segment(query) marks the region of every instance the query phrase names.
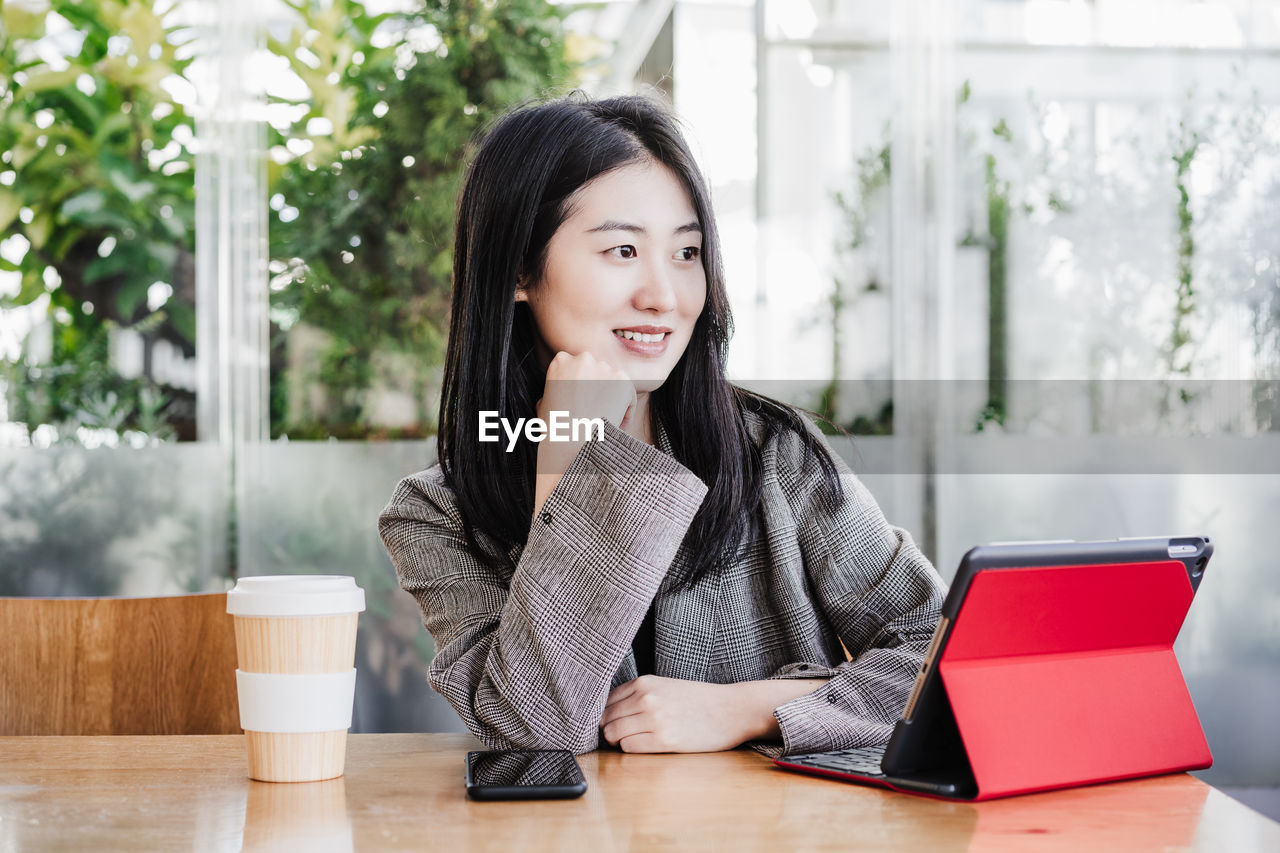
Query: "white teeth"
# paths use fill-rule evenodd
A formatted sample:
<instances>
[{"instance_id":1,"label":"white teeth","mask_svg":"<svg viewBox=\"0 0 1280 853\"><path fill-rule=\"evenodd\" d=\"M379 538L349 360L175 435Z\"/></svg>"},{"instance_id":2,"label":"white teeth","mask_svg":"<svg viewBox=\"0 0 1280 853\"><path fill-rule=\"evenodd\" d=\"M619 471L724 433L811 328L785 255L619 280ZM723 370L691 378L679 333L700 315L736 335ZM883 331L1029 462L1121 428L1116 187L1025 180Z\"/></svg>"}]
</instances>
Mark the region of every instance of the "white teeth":
<instances>
[{"instance_id":1,"label":"white teeth","mask_svg":"<svg viewBox=\"0 0 1280 853\"><path fill-rule=\"evenodd\" d=\"M661 341L667 333L649 334L638 333L627 330L615 330L613 334L628 340L635 340L641 342L651 343Z\"/></svg>"}]
</instances>

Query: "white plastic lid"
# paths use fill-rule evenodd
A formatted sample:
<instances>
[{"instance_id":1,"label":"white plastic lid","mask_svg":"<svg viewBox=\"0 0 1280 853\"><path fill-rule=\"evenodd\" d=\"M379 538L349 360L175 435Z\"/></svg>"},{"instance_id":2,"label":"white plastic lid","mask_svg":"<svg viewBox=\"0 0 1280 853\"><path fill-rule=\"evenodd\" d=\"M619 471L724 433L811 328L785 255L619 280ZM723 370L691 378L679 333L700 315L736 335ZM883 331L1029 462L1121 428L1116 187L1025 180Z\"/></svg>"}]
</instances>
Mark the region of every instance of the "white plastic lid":
<instances>
[{"instance_id":1,"label":"white plastic lid","mask_svg":"<svg viewBox=\"0 0 1280 853\"><path fill-rule=\"evenodd\" d=\"M353 577L332 575L243 576L227 595L227 613L241 616L318 616L361 612L365 610L365 592L357 586Z\"/></svg>"}]
</instances>

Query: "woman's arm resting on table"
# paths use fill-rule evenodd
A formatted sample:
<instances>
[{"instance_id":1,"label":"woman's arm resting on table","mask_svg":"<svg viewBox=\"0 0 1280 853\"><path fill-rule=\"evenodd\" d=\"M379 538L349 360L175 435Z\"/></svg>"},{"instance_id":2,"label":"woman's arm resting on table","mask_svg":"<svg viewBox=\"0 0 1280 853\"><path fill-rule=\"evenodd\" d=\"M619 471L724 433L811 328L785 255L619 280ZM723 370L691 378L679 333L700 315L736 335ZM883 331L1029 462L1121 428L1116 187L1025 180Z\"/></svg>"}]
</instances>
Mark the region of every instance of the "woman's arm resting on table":
<instances>
[{"instance_id":1,"label":"woman's arm resting on table","mask_svg":"<svg viewBox=\"0 0 1280 853\"><path fill-rule=\"evenodd\" d=\"M797 471L796 494L811 494L811 502L801 524L800 543L814 598L851 654L852 660L822 667L821 662L785 667L773 676L777 679L830 675L825 684L778 707L775 713L783 741L783 747L755 746L767 755L804 753L885 744L902 712L940 615L945 585L906 531L889 524L871 494L838 456L834 457L845 494L838 502L823 497L814 464Z\"/></svg>"},{"instance_id":2,"label":"woman's arm resting on table","mask_svg":"<svg viewBox=\"0 0 1280 853\"><path fill-rule=\"evenodd\" d=\"M492 748L562 748L584 753L598 747L598 725L611 681L707 490L699 479L666 455L608 425L605 440L593 442L579 455L543 505L509 581L477 558L466 541L458 508L449 490L420 476L404 480L380 517L379 530L403 588L416 597L437 649L428 673L431 686L448 700L474 735Z\"/></svg>"},{"instance_id":3,"label":"woman's arm resting on table","mask_svg":"<svg viewBox=\"0 0 1280 853\"><path fill-rule=\"evenodd\" d=\"M833 452L833 460L842 478L843 494L839 500L828 494L816 458L801 452L799 437L792 434L768 449L766 464L776 463L783 492L794 508L800 549L815 605L852 653L853 661L798 661L778 669L768 680L722 685L647 676L620 686L610 694L601 723L605 739L630 752L685 752L729 749L747 741L772 740L751 745L766 754L814 752L885 743L904 705L939 616L943 587L935 571L904 530L890 526L871 495Z\"/></svg>"}]
</instances>

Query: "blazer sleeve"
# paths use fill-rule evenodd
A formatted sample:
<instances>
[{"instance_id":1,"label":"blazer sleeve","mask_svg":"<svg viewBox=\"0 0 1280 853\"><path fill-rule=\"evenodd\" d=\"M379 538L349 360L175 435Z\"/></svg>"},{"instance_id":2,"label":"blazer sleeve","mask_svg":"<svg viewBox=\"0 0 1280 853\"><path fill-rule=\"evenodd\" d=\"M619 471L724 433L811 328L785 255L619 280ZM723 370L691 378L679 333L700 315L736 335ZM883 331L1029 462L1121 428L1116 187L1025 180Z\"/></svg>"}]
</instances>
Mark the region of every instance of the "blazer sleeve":
<instances>
[{"instance_id":1,"label":"blazer sleeve","mask_svg":"<svg viewBox=\"0 0 1280 853\"><path fill-rule=\"evenodd\" d=\"M466 540L456 499L440 478L417 475L402 480L379 519L379 531L402 587L416 598L437 650L428 672L429 685L447 699L473 734L491 748L560 748L582 753L597 748L599 722L612 680L705 495L706 485L671 457L607 424L605 438L585 444L539 512L509 579L477 559Z\"/></svg>"},{"instance_id":2,"label":"blazer sleeve","mask_svg":"<svg viewBox=\"0 0 1280 853\"><path fill-rule=\"evenodd\" d=\"M828 448L840 474L844 496L836 502L822 485L820 468L812 456L799 464L798 438L791 434L795 476L794 493L809 495L797 525L805 569L818 606L849 651L851 660L833 665L827 662L795 662L779 669L771 678L804 678L829 677L829 681L811 693L778 707L774 714L782 734L782 744L752 744L758 751L774 757L887 743L905 706L940 615L946 586L906 531L889 524L872 495L834 451Z\"/></svg>"}]
</instances>

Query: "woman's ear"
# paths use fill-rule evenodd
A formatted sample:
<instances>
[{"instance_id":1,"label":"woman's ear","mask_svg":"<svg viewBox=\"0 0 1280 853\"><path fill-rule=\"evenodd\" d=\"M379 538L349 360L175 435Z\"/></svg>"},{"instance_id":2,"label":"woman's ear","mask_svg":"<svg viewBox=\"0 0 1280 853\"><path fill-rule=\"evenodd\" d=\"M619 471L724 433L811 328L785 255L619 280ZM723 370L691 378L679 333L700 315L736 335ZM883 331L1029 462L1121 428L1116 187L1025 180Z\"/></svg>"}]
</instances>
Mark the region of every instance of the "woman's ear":
<instances>
[{"instance_id":1,"label":"woman's ear","mask_svg":"<svg viewBox=\"0 0 1280 853\"><path fill-rule=\"evenodd\" d=\"M514 299L517 302L528 302L527 277L522 275L517 281Z\"/></svg>"}]
</instances>

